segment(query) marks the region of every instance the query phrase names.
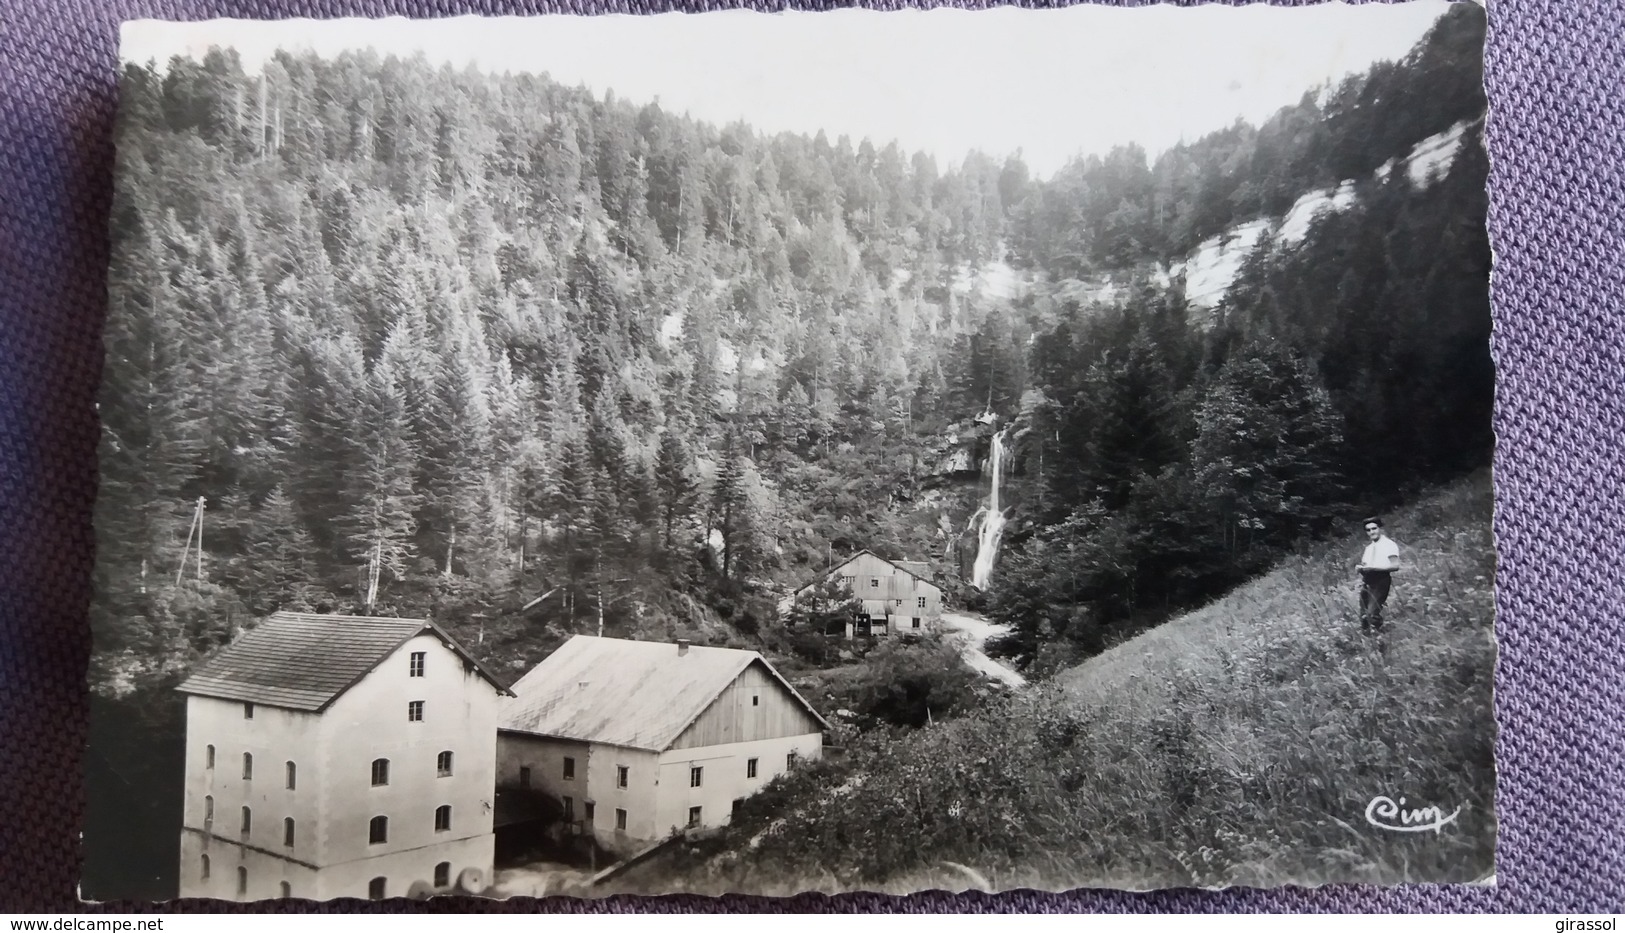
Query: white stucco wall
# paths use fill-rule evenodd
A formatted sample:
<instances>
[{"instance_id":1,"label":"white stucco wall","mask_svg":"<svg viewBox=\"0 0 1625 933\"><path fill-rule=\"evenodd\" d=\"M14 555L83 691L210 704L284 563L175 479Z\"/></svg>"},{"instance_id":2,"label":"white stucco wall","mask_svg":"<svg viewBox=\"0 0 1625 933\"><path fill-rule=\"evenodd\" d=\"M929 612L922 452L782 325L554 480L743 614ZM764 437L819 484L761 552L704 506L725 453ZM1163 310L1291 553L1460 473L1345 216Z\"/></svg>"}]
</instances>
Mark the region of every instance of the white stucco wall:
<instances>
[{"instance_id":1,"label":"white stucco wall","mask_svg":"<svg viewBox=\"0 0 1625 933\"><path fill-rule=\"evenodd\" d=\"M730 820L733 800L751 796L788 768L788 755L793 751L801 761L814 761L822 752L822 733L801 735L722 745L670 750L660 755L658 795L654 832L647 839L659 838L688 825L690 807L702 806L701 828L725 826ZM702 767L701 786L691 787L691 769L694 765ZM759 760L756 778L747 778L749 758Z\"/></svg>"},{"instance_id":2,"label":"white stucco wall","mask_svg":"<svg viewBox=\"0 0 1625 933\"><path fill-rule=\"evenodd\" d=\"M531 767L531 788L544 791L555 798L572 797L576 820L585 820L585 803L594 803L595 814L591 829L601 846L622 853L656 837L657 783L659 776L659 757L655 752L608 745L504 732L499 738L499 786L518 787L520 767ZM575 779L567 781L562 778L562 760L567 756L575 758ZM623 832L616 830L616 808L627 811L627 829ZM619 788L617 770L621 766L628 767L628 787Z\"/></svg>"},{"instance_id":3,"label":"white stucco wall","mask_svg":"<svg viewBox=\"0 0 1625 933\"><path fill-rule=\"evenodd\" d=\"M279 880L292 880L296 897L366 896L366 883L375 876L386 876L391 894L403 894L411 879L431 880L435 863L452 861L452 881L465 868L477 868L489 880L492 868L492 808L496 758L496 689L434 635L425 633L409 641L317 715L256 704L253 720L243 719L243 703L189 696L180 895L236 898L238 863L250 868L250 898L279 896ZM215 834L209 849L241 841L252 847L225 863L211 854L211 879L199 879L203 840L190 830ZM378 814L390 817L388 843L369 844L369 820ZM389 785L371 787L371 762L378 758L390 759ZM434 830L435 809L443 804L452 806L451 829ZM425 653L424 677L410 677L409 656L418 650ZM239 834L241 807L246 804L253 809L252 831L246 838ZM438 753L453 751L452 776L437 776ZM296 819L294 848L283 847L284 817ZM214 796L215 816L212 826L203 825L204 795ZM425 701L423 722L408 721L410 700ZM253 779L241 779L241 754L254 754ZM291 862L281 871L272 868L281 855L319 867L313 872ZM285 761L297 763L295 790L285 788ZM205 746L216 745L215 768L205 769Z\"/></svg>"}]
</instances>

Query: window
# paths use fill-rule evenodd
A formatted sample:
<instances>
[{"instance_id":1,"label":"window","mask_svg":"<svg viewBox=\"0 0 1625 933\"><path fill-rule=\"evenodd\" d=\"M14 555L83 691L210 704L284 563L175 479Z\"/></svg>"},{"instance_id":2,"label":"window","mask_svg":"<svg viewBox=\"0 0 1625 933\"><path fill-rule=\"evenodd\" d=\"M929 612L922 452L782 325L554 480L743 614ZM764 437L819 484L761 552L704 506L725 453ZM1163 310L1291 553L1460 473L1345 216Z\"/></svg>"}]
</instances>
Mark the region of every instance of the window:
<instances>
[{"instance_id":1,"label":"window","mask_svg":"<svg viewBox=\"0 0 1625 933\"><path fill-rule=\"evenodd\" d=\"M380 844L387 843L388 837L388 817L381 815L372 818L369 825L369 844Z\"/></svg>"},{"instance_id":2,"label":"window","mask_svg":"<svg viewBox=\"0 0 1625 933\"><path fill-rule=\"evenodd\" d=\"M617 786L621 788L626 788L629 784L629 768L626 766L617 766Z\"/></svg>"},{"instance_id":3,"label":"window","mask_svg":"<svg viewBox=\"0 0 1625 933\"><path fill-rule=\"evenodd\" d=\"M290 817L284 819L284 824L283 843L285 847L293 847L295 844L295 820Z\"/></svg>"},{"instance_id":4,"label":"window","mask_svg":"<svg viewBox=\"0 0 1625 933\"><path fill-rule=\"evenodd\" d=\"M286 789L292 790L296 789L296 764L291 761L285 762L285 781Z\"/></svg>"},{"instance_id":5,"label":"window","mask_svg":"<svg viewBox=\"0 0 1625 933\"><path fill-rule=\"evenodd\" d=\"M787 770L793 769L795 767L797 760L797 752L791 750L786 757L786 766Z\"/></svg>"},{"instance_id":6,"label":"window","mask_svg":"<svg viewBox=\"0 0 1625 933\"><path fill-rule=\"evenodd\" d=\"M584 804L584 817L587 822L593 822L595 814L595 803L587 800Z\"/></svg>"},{"instance_id":7,"label":"window","mask_svg":"<svg viewBox=\"0 0 1625 933\"><path fill-rule=\"evenodd\" d=\"M703 767L697 766L691 766L690 771L690 787L702 787Z\"/></svg>"},{"instance_id":8,"label":"window","mask_svg":"<svg viewBox=\"0 0 1625 933\"><path fill-rule=\"evenodd\" d=\"M842 584L850 588L854 584L855 578L852 576L843 576L841 579Z\"/></svg>"},{"instance_id":9,"label":"window","mask_svg":"<svg viewBox=\"0 0 1625 933\"><path fill-rule=\"evenodd\" d=\"M880 585L880 580L877 578L870 578L870 582L869 584L871 589L878 589Z\"/></svg>"},{"instance_id":10,"label":"window","mask_svg":"<svg viewBox=\"0 0 1625 933\"><path fill-rule=\"evenodd\" d=\"M212 823L214 816L214 799L211 795L207 795L204 799L204 821L206 826Z\"/></svg>"},{"instance_id":11,"label":"window","mask_svg":"<svg viewBox=\"0 0 1625 933\"><path fill-rule=\"evenodd\" d=\"M702 807L698 806L689 807L688 816L688 826L690 828L699 826L702 816Z\"/></svg>"},{"instance_id":12,"label":"window","mask_svg":"<svg viewBox=\"0 0 1625 933\"><path fill-rule=\"evenodd\" d=\"M731 817L736 819L739 815L744 802L744 798L736 798L732 801L731 810Z\"/></svg>"},{"instance_id":13,"label":"window","mask_svg":"<svg viewBox=\"0 0 1625 933\"><path fill-rule=\"evenodd\" d=\"M421 722L424 718L424 709L425 701L419 700L409 701L408 718L409 722Z\"/></svg>"},{"instance_id":14,"label":"window","mask_svg":"<svg viewBox=\"0 0 1625 933\"><path fill-rule=\"evenodd\" d=\"M449 862L441 862L436 865L434 871L434 878L433 885L436 887L447 887L450 882L449 875L451 866Z\"/></svg>"},{"instance_id":15,"label":"window","mask_svg":"<svg viewBox=\"0 0 1625 933\"><path fill-rule=\"evenodd\" d=\"M453 751L443 751L438 754L436 763L437 777L445 777L452 776L453 772Z\"/></svg>"},{"instance_id":16,"label":"window","mask_svg":"<svg viewBox=\"0 0 1625 933\"><path fill-rule=\"evenodd\" d=\"M574 801L572 796L563 796L562 799L564 820L569 821L573 821L574 817Z\"/></svg>"},{"instance_id":17,"label":"window","mask_svg":"<svg viewBox=\"0 0 1625 933\"><path fill-rule=\"evenodd\" d=\"M280 889L281 897L286 898L292 898L291 884L285 880L280 883Z\"/></svg>"},{"instance_id":18,"label":"window","mask_svg":"<svg viewBox=\"0 0 1625 933\"><path fill-rule=\"evenodd\" d=\"M210 878L211 868L210 856L204 853L201 857L201 880L207 880Z\"/></svg>"},{"instance_id":19,"label":"window","mask_svg":"<svg viewBox=\"0 0 1625 933\"><path fill-rule=\"evenodd\" d=\"M426 654L426 652L412 652L410 655L410 677L423 677Z\"/></svg>"},{"instance_id":20,"label":"window","mask_svg":"<svg viewBox=\"0 0 1625 933\"><path fill-rule=\"evenodd\" d=\"M895 599L895 606L900 608L903 603L903 599Z\"/></svg>"},{"instance_id":21,"label":"window","mask_svg":"<svg viewBox=\"0 0 1625 933\"><path fill-rule=\"evenodd\" d=\"M389 784L389 759L380 758L373 761L371 765L371 782L372 786L384 786Z\"/></svg>"},{"instance_id":22,"label":"window","mask_svg":"<svg viewBox=\"0 0 1625 933\"><path fill-rule=\"evenodd\" d=\"M252 720L254 717L254 704L250 702L245 702L243 709L243 718L246 720Z\"/></svg>"},{"instance_id":23,"label":"window","mask_svg":"<svg viewBox=\"0 0 1625 933\"><path fill-rule=\"evenodd\" d=\"M917 597L917 608L923 609L927 607L927 598L923 596Z\"/></svg>"},{"instance_id":24,"label":"window","mask_svg":"<svg viewBox=\"0 0 1625 933\"><path fill-rule=\"evenodd\" d=\"M747 778L756 778L758 774L758 758L751 758L747 760Z\"/></svg>"},{"instance_id":25,"label":"window","mask_svg":"<svg viewBox=\"0 0 1625 933\"><path fill-rule=\"evenodd\" d=\"M521 788L529 788L531 785L531 768L522 766L519 770L519 783Z\"/></svg>"},{"instance_id":26,"label":"window","mask_svg":"<svg viewBox=\"0 0 1625 933\"><path fill-rule=\"evenodd\" d=\"M205 755L205 768L212 770L215 766L215 747L211 744L206 746Z\"/></svg>"},{"instance_id":27,"label":"window","mask_svg":"<svg viewBox=\"0 0 1625 933\"><path fill-rule=\"evenodd\" d=\"M615 812L616 814L616 825L615 827L617 831L625 831L627 827L627 810L617 808Z\"/></svg>"},{"instance_id":28,"label":"window","mask_svg":"<svg viewBox=\"0 0 1625 933\"><path fill-rule=\"evenodd\" d=\"M375 877L369 882L368 895L369 899L376 900L380 900L386 898L386 886L387 882L385 877Z\"/></svg>"},{"instance_id":29,"label":"window","mask_svg":"<svg viewBox=\"0 0 1625 933\"><path fill-rule=\"evenodd\" d=\"M752 694L752 707L760 706L760 694Z\"/></svg>"},{"instance_id":30,"label":"window","mask_svg":"<svg viewBox=\"0 0 1625 933\"><path fill-rule=\"evenodd\" d=\"M244 836L250 836L252 827L252 815L250 807L244 805L241 809L241 822L240 833Z\"/></svg>"},{"instance_id":31,"label":"window","mask_svg":"<svg viewBox=\"0 0 1625 933\"><path fill-rule=\"evenodd\" d=\"M434 818L434 828L436 832L444 832L451 830L451 811L452 809L450 805L443 805L436 808Z\"/></svg>"},{"instance_id":32,"label":"window","mask_svg":"<svg viewBox=\"0 0 1625 933\"><path fill-rule=\"evenodd\" d=\"M575 759L572 757L563 757L562 774L564 780L573 780L575 776Z\"/></svg>"},{"instance_id":33,"label":"window","mask_svg":"<svg viewBox=\"0 0 1625 933\"><path fill-rule=\"evenodd\" d=\"M244 753L242 757L243 767L243 773L242 775L244 780L251 780L253 775L253 758L251 753Z\"/></svg>"},{"instance_id":34,"label":"window","mask_svg":"<svg viewBox=\"0 0 1625 933\"><path fill-rule=\"evenodd\" d=\"M248 873L246 867L239 866L237 870L237 892L238 896L246 896L248 887Z\"/></svg>"},{"instance_id":35,"label":"window","mask_svg":"<svg viewBox=\"0 0 1625 933\"><path fill-rule=\"evenodd\" d=\"M919 629L921 626L921 620L917 617L912 617L910 621L911 621L911 628L915 629Z\"/></svg>"}]
</instances>

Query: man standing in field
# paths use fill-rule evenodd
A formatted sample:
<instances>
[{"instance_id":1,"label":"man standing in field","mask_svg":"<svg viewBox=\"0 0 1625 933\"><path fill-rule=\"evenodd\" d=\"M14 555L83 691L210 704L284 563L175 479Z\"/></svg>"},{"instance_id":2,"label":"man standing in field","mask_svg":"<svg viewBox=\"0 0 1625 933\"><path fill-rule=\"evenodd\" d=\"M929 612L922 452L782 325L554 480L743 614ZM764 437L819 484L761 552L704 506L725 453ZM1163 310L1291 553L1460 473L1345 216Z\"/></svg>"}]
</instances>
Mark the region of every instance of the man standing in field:
<instances>
[{"instance_id":1,"label":"man standing in field","mask_svg":"<svg viewBox=\"0 0 1625 933\"><path fill-rule=\"evenodd\" d=\"M1357 569L1361 576L1360 607L1362 632L1381 631L1383 608L1390 591L1392 574L1400 570L1398 546L1384 534L1381 519L1373 517L1363 523L1368 541Z\"/></svg>"}]
</instances>

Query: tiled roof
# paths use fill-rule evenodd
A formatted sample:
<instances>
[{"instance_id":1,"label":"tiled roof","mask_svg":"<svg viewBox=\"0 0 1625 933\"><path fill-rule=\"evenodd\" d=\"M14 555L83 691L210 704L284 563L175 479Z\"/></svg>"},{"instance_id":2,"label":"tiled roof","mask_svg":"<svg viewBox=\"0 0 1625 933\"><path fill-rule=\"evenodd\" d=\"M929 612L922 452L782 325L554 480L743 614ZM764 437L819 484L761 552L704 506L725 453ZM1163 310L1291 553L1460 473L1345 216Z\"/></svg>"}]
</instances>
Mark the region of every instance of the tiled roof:
<instances>
[{"instance_id":1,"label":"tiled roof","mask_svg":"<svg viewBox=\"0 0 1625 933\"><path fill-rule=\"evenodd\" d=\"M306 711L320 711L411 638L426 631L433 633L471 664L500 692L505 687L435 624L423 619L412 619L277 612L206 661L177 688L179 692Z\"/></svg>"},{"instance_id":2,"label":"tiled roof","mask_svg":"<svg viewBox=\"0 0 1625 933\"><path fill-rule=\"evenodd\" d=\"M824 727L828 724L757 652L691 645L681 656L676 644L577 635L529 672L512 689L517 699L506 704L499 723L504 730L659 751L665 750L751 663L759 663Z\"/></svg>"}]
</instances>

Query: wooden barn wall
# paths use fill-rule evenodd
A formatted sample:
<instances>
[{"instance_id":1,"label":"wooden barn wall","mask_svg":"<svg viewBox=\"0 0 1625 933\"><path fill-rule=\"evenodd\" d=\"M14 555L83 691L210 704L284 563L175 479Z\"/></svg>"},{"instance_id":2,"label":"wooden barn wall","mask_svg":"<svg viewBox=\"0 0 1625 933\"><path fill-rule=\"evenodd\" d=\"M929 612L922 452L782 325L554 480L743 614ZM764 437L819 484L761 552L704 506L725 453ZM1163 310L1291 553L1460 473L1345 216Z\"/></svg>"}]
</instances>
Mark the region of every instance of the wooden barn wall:
<instances>
[{"instance_id":1,"label":"wooden barn wall","mask_svg":"<svg viewBox=\"0 0 1625 933\"><path fill-rule=\"evenodd\" d=\"M753 663L677 738L671 748L693 748L817 733L821 731L821 726L760 663ZM752 705L752 696L761 698L759 705Z\"/></svg>"}]
</instances>

